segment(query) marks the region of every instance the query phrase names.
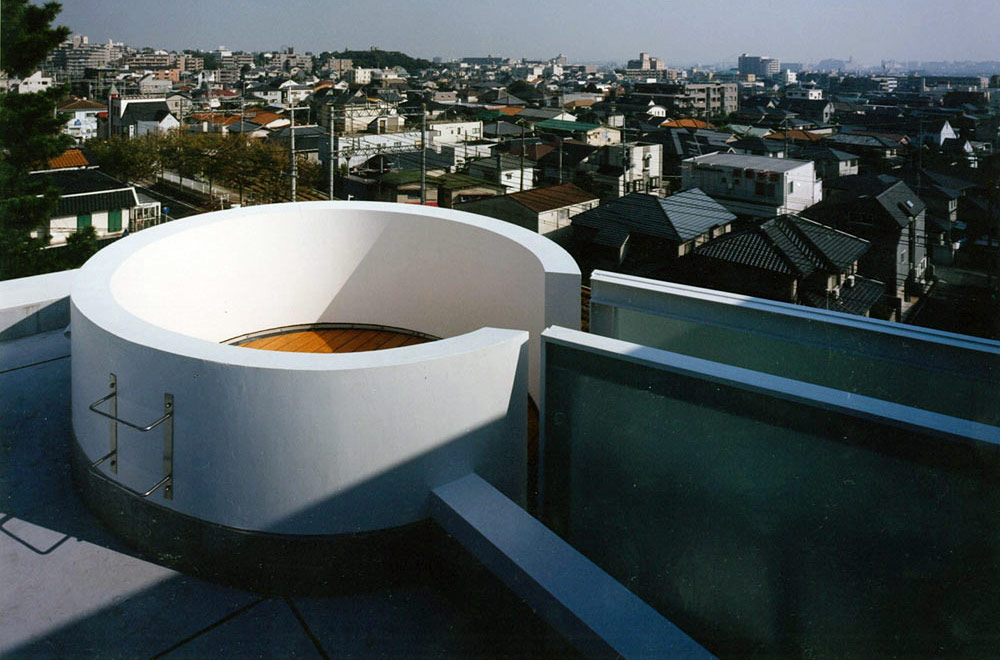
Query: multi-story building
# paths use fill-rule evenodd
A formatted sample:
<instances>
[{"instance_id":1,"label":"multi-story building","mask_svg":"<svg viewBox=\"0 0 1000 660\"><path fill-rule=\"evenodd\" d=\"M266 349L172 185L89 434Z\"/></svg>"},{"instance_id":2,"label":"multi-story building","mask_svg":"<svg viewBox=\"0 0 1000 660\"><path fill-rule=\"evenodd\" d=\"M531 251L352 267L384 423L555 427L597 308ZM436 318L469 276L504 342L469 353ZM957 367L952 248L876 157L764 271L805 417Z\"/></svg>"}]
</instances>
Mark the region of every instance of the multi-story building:
<instances>
[{"instance_id":1,"label":"multi-story building","mask_svg":"<svg viewBox=\"0 0 1000 660\"><path fill-rule=\"evenodd\" d=\"M128 58L126 62L130 69L150 70L171 68L175 65L177 58L176 53L169 53L162 51L148 53L137 53Z\"/></svg>"},{"instance_id":2,"label":"multi-story building","mask_svg":"<svg viewBox=\"0 0 1000 660\"><path fill-rule=\"evenodd\" d=\"M745 53L739 56L738 65L739 72L742 77L752 75L758 78L770 78L779 74L781 70L781 65L780 60L764 56L752 56Z\"/></svg>"},{"instance_id":3,"label":"multi-story building","mask_svg":"<svg viewBox=\"0 0 1000 660\"><path fill-rule=\"evenodd\" d=\"M681 116L693 116L707 118L727 115L739 109L739 85L735 83L709 82L696 83L684 82L651 82L636 84L629 98L647 105L649 101L664 106L671 112Z\"/></svg>"},{"instance_id":4,"label":"multi-story building","mask_svg":"<svg viewBox=\"0 0 1000 660\"><path fill-rule=\"evenodd\" d=\"M626 67L628 69L651 70L662 70L667 68L664 62L658 58L649 56L649 53L641 52L638 60L628 60Z\"/></svg>"},{"instance_id":5,"label":"multi-story building","mask_svg":"<svg viewBox=\"0 0 1000 660\"><path fill-rule=\"evenodd\" d=\"M817 177L814 162L761 156L719 153L687 158L681 163L682 188L686 190L697 187L738 215L757 217L771 217L782 214L800 212L820 202L823 198L822 183Z\"/></svg>"}]
</instances>

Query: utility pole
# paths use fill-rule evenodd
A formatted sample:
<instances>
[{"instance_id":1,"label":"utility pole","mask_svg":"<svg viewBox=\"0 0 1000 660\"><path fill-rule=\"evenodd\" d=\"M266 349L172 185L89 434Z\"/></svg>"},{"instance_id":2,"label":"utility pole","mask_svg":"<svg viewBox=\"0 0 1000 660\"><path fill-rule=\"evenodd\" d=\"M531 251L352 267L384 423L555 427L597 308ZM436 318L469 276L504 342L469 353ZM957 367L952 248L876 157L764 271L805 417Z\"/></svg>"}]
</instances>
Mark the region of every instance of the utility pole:
<instances>
[{"instance_id":1,"label":"utility pole","mask_svg":"<svg viewBox=\"0 0 1000 660\"><path fill-rule=\"evenodd\" d=\"M290 109L291 122L290 125L290 132L291 136L290 140L291 168L291 201L297 201L297 191L296 187L297 171L297 164L295 142L295 128L294 113L296 108L293 105Z\"/></svg>"},{"instance_id":2,"label":"utility pole","mask_svg":"<svg viewBox=\"0 0 1000 660\"><path fill-rule=\"evenodd\" d=\"M563 179L563 137L561 136L559 137L558 154L558 183L562 185Z\"/></svg>"},{"instance_id":3,"label":"utility pole","mask_svg":"<svg viewBox=\"0 0 1000 660\"><path fill-rule=\"evenodd\" d=\"M328 107L328 117L330 136L329 175L329 199L333 201L335 194L335 170L338 165L339 157L334 114L334 108L331 103Z\"/></svg>"},{"instance_id":4,"label":"utility pole","mask_svg":"<svg viewBox=\"0 0 1000 660\"><path fill-rule=\"evenodd\" d=\"M421 117L421 172L420 185L421 205L426 205L426 155L427 151L426 142L426 103L423 103Z\"/></svg>"},{"instance_id":5,"label":"utility pole","mask_svg":"<svg viewBox=\"0 0 1000 660\"><path fill-rule=\"evenodd\" d=\"M524 169L525 147L524 126L523 119L520 123L521 133L520 167L520 191L524 192Z\"/></svg>"}]
</instances>

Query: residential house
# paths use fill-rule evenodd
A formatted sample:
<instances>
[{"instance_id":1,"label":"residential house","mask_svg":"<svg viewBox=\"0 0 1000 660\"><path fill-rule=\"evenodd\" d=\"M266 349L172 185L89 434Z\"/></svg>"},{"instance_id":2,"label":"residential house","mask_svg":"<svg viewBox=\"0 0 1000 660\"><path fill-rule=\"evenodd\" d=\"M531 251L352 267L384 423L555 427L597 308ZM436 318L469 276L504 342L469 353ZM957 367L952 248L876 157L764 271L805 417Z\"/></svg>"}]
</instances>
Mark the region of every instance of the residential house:
<instances>
[{"instance_id":1,"label":"residential house","mask_svg":"<svg viewBox=\"0 0 1000 660\"><path fill-rule=\"evenodd\" d=\"M560 139L546 144L552 144L552 149L539 156L538 162L541 172L541 180L552 183L561 183L573 181L581 171L581 164L585 163L598 148L577 140L569 139Z\"/></svg>"},{"instance_id":2,"label":"residential house","mask_svg":"<svg viewBox=\"0 0 1000 660\"><path fill-rule=\"evenodd\" d=\"M637 142L630 142L624 145L614 145L601 147L587 158L580 168L589 181L588 189L599 194L603 201L623 196L632 192L660 193L662 186L662 158L663 146L657 143Z\"/></svg>"},{"instance_id":3,"label":"residential house","mask_svg":"<svg viewBox=\"0 0 1000 660\"><path fill-rule=\"evenodd\" d=\"M825 182L826 200L802 212L809 218L868 240L872 246L860 261L859 274L885 283L889 308L898 321L903 319L904 305L912 294L922 292L928 275L929 262L926 243L926 205L905 183L891 176L868 174L833 179Z\"/></svg>"},{"instance_id":4,"label":"residential house","mask_svg":"<svg viewBox=\"0 0 1000 660\"><path fill-rule=\"evenodd\" d=\"M422 204L422 191L425 205L438 206L438 188L433 182L433 178L422 174L420 170L409 169L407 170L393 170L379 176L374 191L374 201L391 202L409 204Z\"/></svg>"},{"instance_id":5,"label":"residential house","mask_svg":"<svg viewBox=\"0 0 1000 660\"><path fill-rule=\"evenodd\" d=\"M140 79L138 83L140 94L148 96L165 96L170 93L173 87L173 83L168 79L161 79L153 74L148 74Z\"/></svg>"},{"instance_id":6,"label":"residential house","mask_svg":"<svg viewBox=\"0 0 1000 660\"><path fill-rule=\"evenodd\" d=\"M526 228L537 233L545 234L571 225L570 219L582 212L598 207L600 201L597 196L582 189L571 183L564 183L485 199L458 204L453 208L503 220Z\"/></svg>"},{"instance_id":7,"label":"residential house","mask_svg":"<svg viewBox=\"0 0 1000 660\"><path fill-rule=\"evenodd\" d=\"M603 146L621 143L622 131L617 128L576 121L552 120L545 120L536 124L535 128L538 132L565 138L572 138L594 146Z\"/></svg>"},{"instance_id":8,"label":"residential house","mask_svg":"<svg viewBox=\"0 0 1000 660\"><path fill-rule=\"evenodd\" d=\"M135 137L153 133L165 133L180 127L180 122L170 111L165 98L124 98L113 95L110 100L108 118L110 124L109 131L112 136Z\"/></svg>"},{"instance_id":9,"label":"residential house","mask_svg":"<svg viewBox=\"0 0 1000 660\"><path fill-rule=\"evenodd\" d=\"M17 91L22 94L29 93L43 92L49 90L53 84L53 79L48 76L44 76L41 71L36 71L29 76L21 80L17 87Z\"/></svg>"},{"instance_id":10,"label":"residential house","mask_svg":"<svg viewBox=\"0 0 1000 660\"><path fill-rule=\"evenodd\" d=\"M743 137L727 144L734 153L748 155L764 156L772 158L786 158L788 155L788 147L784 141L769 139L761 137Z\"/></svg>"},{"instance_id":11,"label":"residential house","mask_svg":"<svg viewBox=\"0 0 1000 660\"><path fill-rule=\"evenodd\" d=\"M786 97L779 105L779 108L793 112L799 117L810 120L817 124L824 125L829 124L832 119L834 112L834 104L828 100L822 99L807 99Z\"/></svg>"},{"instance_id":12,"label":"residential house","mask_svg":"<svg viewBox=\"0 0 1000 660\"><path fill-rule=\"evenodd\" d=\"M844 176L859 174L859 159L857 155L822 145L804 145L802 146L793 146L789 154L789 158L812 161L815 165L817 177L824 180Z\"/></svg>"},{"instance_id":13,"label":"residential house","mask_svg":"<svg viewBox=\"0 0 1000 660\"><path fill-rule=\"evenodd\" d=\"M78 144L97 136L98 128L98 114L107 110L107 105L86 99L79 99L58 106L57 112L67 119L62 131L74 138L74 141Z\"/></svg>"},{"instance_id":14,"label":"residential house","mask_svg":"<svg viewBox=\"0 0 1000 660\"><path fill-rule=\"evenodd\" d=\"M887 137L850 133L838 133L824 138L823 142L835 148L859 154L862 168L878 171L884 171L900 165L901 161L900 152L903 146L900 142Z\"/></svg>"},{"instance_id":15,"label":"residential house","mask_svg":"<svg viewBox=\"0 0 1000 660\"><path fill-rule=\"evenodd\" d=\"M693 189L665 198L641 193L632 193L601 205L572 218L574 233L596 260L621 265L628 259L637 267L657 267L692 252L696 246L730 231L737 217L701 190Z\"/></svg>"},{"instance_id":16,"label":"residential house","mask_svg":"<svg viewBox=\"0 0 1000 660\"><path fill-rule=\"evenodd\" d=\"M516 157L505 154L500 154L495 157L484 158L472 161L467 165L468 175L492 182L496 182L504 186L506 193L516 192L533 188L535 184L534 167L534 162L522 157Z\"/></svg>"},{"instance_id":17,"label":"residential house","mask_svg":"<svg viewBox=\"0 0 1000 660\"><path fill-rule=\"evenodd\" d=\"M329 134L317 125L294 125L295 151L299 157L303 157L311 162L320 162L322 153L329 153ZM290 125L274 131L268 136L268 140L279 144L286 148L291 148L292 130L294 128Z\"/></svg>"},{"instance_id":18,"label":"residential house","mask_svg":"<svg viewBox=\"0 0 1000 660\"><path fill-rule=\"evenodd\" d=\"M909 168L902 171L902 178L926 205L926 223L927 243L932 264L948 265L952 263L957 251L966 237L967 225L959 220L959 203L963 196L963 190L950 187L932 173L922 169Z\"/></svg>"},{"instance_id":19,"label":"residential house","mask_svg":"<svg viewBox=\"0 0 1000 660\"><path fill-rule=\"evenodd\" d=\"M885 289L883 283L857 275L859 261L870 247L868 241L803 217L785 214L765 221L740 231L729 233L696 247L687 264L686 277L689 283L715 289L865 316L880 301Z\"/></svg>"},{"instance_id":20,"label":"residential house","mask_svg":"<svg viewBox=\"0 0 1000 660\"><path fill-rule=\"evenodd\" d=\"M95 228L98 238L120 236L128 229L133 231L146 225L158 223L160 215L160 203L146 198L141 199L134 186L122 182L94 168L73 166L73 169L57 169L35 172L31 176L41 178L60 193L59 202L49 222L50 245L63 245L69 236L78 230L91 226Z\"/></svg>"},{"instance_id":21,"label":"residential house","mask_svg":"<svg viewBox=\"0 0 1000 660\"><path fill-rule=\"evenodd\" d=\"M427 129L430 134L430 143L437 145L455 145L463 142L480 140L483 136L483 121L435 121L428 122Z\"/></svg>"},{"instance_id":22,"label":"residential house","mask_svg":"<svg viewBox=\"0 0 1000 660\"><path fill-rule=\"evenodd\" d=\"M182 121L193 112L194 103L190 94L186 92L175 92L166 93L165 100L172 115Z\"/></svg>"},{"instance_id":23,"label":"residential house","mask_svg":"<svg viewBox=\"0 0 1000 660\"><path fill-rule=\"evenodd\" d=\"M799 212L821 201L823 197L822 182L817 178L814 162L762 156L717 153L685 159L682 163L681 189L698 188L717 200L733 213L753 217L772 217L786 213Z\"/></svg>"},{"instance_id":24,"label":"residential house","mask_svg":"<svg viewBox=\"0 0 1000 660\"><path fill-rule=\"evenodd\" d=\"M495 197L504 194L504 186L478 178L458 173L447 173L434 177L433 182L437 189L437 195L438 205L445 208L455 208L460 204Z\"/></svg>"}]
</instances>

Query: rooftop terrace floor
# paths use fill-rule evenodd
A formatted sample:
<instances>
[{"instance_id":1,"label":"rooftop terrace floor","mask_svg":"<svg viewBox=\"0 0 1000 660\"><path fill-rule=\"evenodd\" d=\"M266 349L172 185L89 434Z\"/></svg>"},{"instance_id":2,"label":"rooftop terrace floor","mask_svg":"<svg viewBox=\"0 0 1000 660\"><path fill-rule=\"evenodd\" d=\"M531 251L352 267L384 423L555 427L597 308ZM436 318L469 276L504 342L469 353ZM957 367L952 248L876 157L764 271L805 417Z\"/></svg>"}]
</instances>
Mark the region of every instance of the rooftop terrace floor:
<instances>
[{"instance_id":1,"label":"rooftop terrace floor","mask_svg":"<svg viewBox=\"0 0 1000 660\"><path fill-rule=\"evenodd\" d=\"M391 585L321 596L278 596L214 583L171 570L169 557L144 557L107 531L84 506L70 475L72 432L70 414L70 343L61 332L47 332L0 344L0 605L0 658L347 658L470 658L576 657L575 652L510 591L458 547L441 549L444 560Z\"/></svg>"}]
</instances>

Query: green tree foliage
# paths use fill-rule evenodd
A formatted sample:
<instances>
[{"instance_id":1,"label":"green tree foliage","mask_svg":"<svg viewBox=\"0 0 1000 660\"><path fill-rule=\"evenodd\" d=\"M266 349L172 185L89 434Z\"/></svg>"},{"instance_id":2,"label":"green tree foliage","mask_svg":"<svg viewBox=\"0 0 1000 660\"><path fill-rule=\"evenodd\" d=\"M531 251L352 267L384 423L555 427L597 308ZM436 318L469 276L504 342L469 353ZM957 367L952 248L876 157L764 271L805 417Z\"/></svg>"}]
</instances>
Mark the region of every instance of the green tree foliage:
<instances>
[{"instance_id":1,"label":"green tree foliage","mask_svg":"<svg viewBox=\"0 0 1000 660\"><path fill-rule=\"evenodd\" d=\"M133 139L118 137L91 140L87 142L87 149L92 161L100 167L102 171L123 181L132 183L152 179L159 172L160 150L163 136L148 134L139 138Z\"/></svg>"},{"instance_id":2,"label":"green tree foliage","mask_svg":"<svg viewBox=\"0 0 1000 660\"><path fill-rule=\"evenodd\" d=\"M9 74L21 77L30 75L51 50L67 39L71 32L69 28L62 26L53 28L49 26L62 8L58 2L49 2L41 6L31 5L25 0L4 0L0 5L0 39L0 67Z\"/></svg>"},{"instance_id":3,"label":"green tree foliage","mask_svg":"<svg viewBox=\"0 0 1000 660\"><path fill-rule=\"evenodd\" d=\"M330 54L333 58L344 59L350 59L355 66L366 68L389 68L397 66L401 66L410 73L414 73L419 70L433 68L432 63L428 60L411 57L399 51L385 51L377 49L373 50L345 50L341 52L334 52Z\"/></svg>"},{"instance_id":4,"label":"green tree foliage","mask_svg":"<svg viewBox=\"0 0 1000 660\"><path fill-rule=\"evenodd\" d=\"M63 89L56 89L34 94L5 93L0 98L0 279L26 276L52 269L39 252L48 243L47 226L59 195L29 174L31 170L63 152L72 141L61 133L62 122L53 113ZM65 27L49 27L61 8L58 3L51 2L39 7L22 0L3 0L1 14L0 66L10 74L25 76L33 72L48 52L64 40L71 32ZM38 230L39 238L32 238L29 233Z\"/></svg>"}]
</instances>

